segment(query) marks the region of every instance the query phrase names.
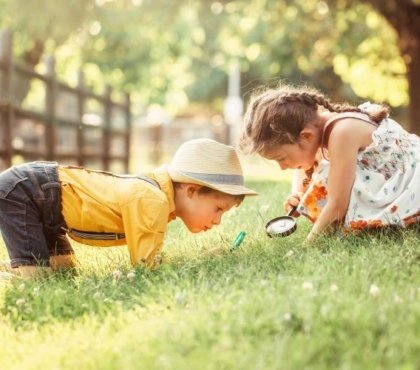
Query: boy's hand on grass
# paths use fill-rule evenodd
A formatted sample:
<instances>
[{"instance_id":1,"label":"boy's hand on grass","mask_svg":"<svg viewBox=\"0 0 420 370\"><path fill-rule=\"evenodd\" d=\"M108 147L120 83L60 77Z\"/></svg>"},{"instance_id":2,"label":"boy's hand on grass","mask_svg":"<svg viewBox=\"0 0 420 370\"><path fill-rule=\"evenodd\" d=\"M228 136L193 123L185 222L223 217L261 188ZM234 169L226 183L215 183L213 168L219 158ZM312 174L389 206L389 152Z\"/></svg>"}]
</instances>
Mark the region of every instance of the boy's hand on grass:
<instances>
[{"instance_id":1,"label":"boy's hand on grass","mask_svg":"<svg viewBox=\"0 0 420 370\"><path fill-rule=\"evenodd\" d=\"M13 273L0 271L0 281L11 281L11 280L19 278L20 277L14 274Z\"/></svg>"}]
</instances>

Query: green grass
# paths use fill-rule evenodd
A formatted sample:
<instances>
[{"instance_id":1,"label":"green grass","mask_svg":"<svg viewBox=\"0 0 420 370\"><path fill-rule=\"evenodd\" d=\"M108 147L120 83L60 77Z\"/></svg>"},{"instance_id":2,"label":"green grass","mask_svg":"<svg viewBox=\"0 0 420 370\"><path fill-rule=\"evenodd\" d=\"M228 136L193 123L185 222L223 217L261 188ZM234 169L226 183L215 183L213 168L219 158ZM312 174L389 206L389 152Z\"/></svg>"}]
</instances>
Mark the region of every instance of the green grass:
<instances>
[{"instance_id":1,"label":"green grass","mask_svg":"<svg viewBox=\"0 0 420 370\"><path fill-rule=\"evenodd\" d=\"M332 236L319 240L311 249L300 246L311 225L304 220L299 221L298 232L284 239L269 239L265 234L257 210L264 205L271 205L264 219L282 214L281 203L289 187L288 183L260 182L252 184L261 191L261 196L246 200L240 208L225 217L221 226L202 235L190 235L178 221L170 225L165 250L171 262L154 271L130 268L125 248L101 249L75 245L82 265L77 274L64 273L34 282L0 282L0 369L280 369L420 369L420 238L418 229L396 233L354 236L344 239ZM228 252L228 247L241 229L247 232L246 240L235 253ZM205 252L216 246L226 246L226 253L210 258ZM117 269L124 273L120 279L115 279L113 272ZM137 275L131 281L126 275L132 270ZM6 258L5 249L0 247L0 257Z\"/></svg>"}]
</instances>

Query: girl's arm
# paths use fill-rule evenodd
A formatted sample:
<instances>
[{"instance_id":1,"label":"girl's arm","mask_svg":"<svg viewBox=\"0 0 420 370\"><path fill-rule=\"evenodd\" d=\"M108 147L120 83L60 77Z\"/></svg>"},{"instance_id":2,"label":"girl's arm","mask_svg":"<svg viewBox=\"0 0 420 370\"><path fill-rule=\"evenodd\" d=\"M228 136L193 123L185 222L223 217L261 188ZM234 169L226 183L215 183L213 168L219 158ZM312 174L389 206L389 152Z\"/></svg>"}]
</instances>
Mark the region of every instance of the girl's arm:
<instances>
[{"instance_id":1,"label":"girl's arm","mask_svg":"<svg viewBox=\"0 0 420 370\"><path fill-rule=\"evenodd\" d=\"M298 205L307 187L303 186L303 181L306 176L304 170L295 169L293 173L292 182L291 194L287 197L283 204L285 211L287 212L293 207ZM297 217L300 215L296 210L293 215Z\"/></svg>"},{"instance_id":2,"label":"girl's arm","mask_svg":"<svg viewBox=\"0 0 420 370\"><path fill-rule=\"evenodd\" d=\"M318 235L326 230L334 223L338 221L342 221L346 214L355 177L357 156L359 149L365 146L371 135L372 128L354 119L345 119L335 126L331 132L328 145L328 149L330 164L328 177L327 198L327 203L321 212L311 231L305 241L310 242Z\"/></svg>"},{"instance_id":3,"label":"girl's arm","mask_svg":"<svg viewBox=\"0 0 420 370\"><path fill-rule=\"evenodd\" d=\"M292 184L292 194L295 193L302 193L306 190L303 184L303 180L307 177L306 176L304 171L299 169L295 169L293 173Z\"/></svg>"}]
</instances>

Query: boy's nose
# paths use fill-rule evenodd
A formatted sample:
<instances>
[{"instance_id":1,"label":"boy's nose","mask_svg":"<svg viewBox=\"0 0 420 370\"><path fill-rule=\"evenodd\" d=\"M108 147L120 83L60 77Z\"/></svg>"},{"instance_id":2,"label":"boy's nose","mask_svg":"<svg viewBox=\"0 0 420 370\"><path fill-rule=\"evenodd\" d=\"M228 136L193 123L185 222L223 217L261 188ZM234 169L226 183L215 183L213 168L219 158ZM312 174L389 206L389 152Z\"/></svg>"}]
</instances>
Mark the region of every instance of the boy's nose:
<instances>
[{"instance_id":1,"label":"boy's nose","mask_svg":"<svg viewBox=\"0 0 420 370\"><path fill-rule=\"evenodd\" d=\"M283 163L279 163L279 165L281 169L281 170L285 170L289 168L288 167L287 165Z\"/></svg>"},{"instance_id":2,"label":"boy's nose","mask_svg":"<svg viewBox=\"0 0 420 370\"><path fill-rule=\"evenodd\" d=\"M221 222L221 215L217 215L219 216L215 216L215 218L213 220L213 224L215 225L219 225Z\"/></svg>"}]
</instances>

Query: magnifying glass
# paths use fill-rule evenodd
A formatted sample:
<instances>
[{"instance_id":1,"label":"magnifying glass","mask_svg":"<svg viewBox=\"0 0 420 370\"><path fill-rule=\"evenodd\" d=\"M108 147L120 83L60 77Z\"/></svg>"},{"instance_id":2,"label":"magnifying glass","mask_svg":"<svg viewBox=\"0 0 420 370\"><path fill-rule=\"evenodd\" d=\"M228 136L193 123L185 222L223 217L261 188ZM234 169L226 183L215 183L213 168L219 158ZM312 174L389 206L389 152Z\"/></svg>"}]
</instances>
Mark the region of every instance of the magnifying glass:
<instances>
[{"instance_id":1,"label":"magnifying glass","mask_svg":"<svg viewBox=\"0 0 420 370\"><path fill-rule=\"evenodd\" d=\"M296 230L297 226L297 222L291 215L296 211L297 207L295 206L290 210L286 216L277 217L269 221L265 226L266 232L269 237L283 237L287 236L291 234Z\"/></svg>"}]
</instances>

